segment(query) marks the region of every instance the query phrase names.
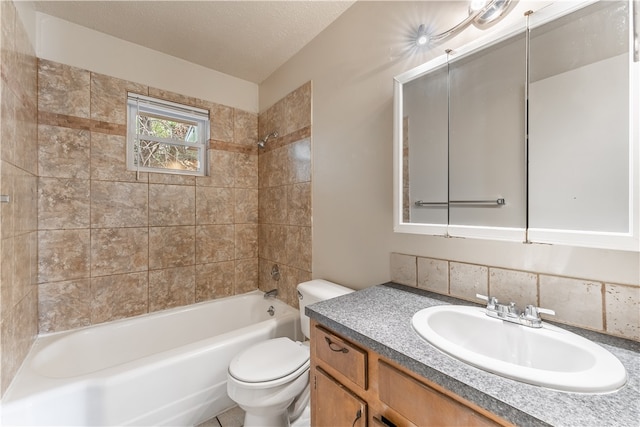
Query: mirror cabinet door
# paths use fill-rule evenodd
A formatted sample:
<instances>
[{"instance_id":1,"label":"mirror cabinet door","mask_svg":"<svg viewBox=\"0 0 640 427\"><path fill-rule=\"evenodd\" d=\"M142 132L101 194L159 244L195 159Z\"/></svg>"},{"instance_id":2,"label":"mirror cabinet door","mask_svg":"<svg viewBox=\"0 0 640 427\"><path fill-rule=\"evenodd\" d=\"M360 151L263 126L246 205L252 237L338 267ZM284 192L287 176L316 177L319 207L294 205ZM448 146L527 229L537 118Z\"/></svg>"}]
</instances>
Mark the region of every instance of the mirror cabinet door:
<instances>
[{"instance_id":1,"label":"mirror cabinet door","mask_svg":"<svg viewBox=\"0 0 640 427\"><path fill-rule=\"evenodd\" d=\"M583 6L559 2L533 13L522 23L440 57L396 77L394 113L395 193L395 231L416 233L558 244L639 251L639 156L640 64L631 57L632 18L629 1L600 1Z\"/></svg>"},{"instance_id":2,"label":"mirror cabinet door","mask_svg":"<svg viewBox=\"0 0 640 427\"><path fill-rule=\"evenodd\" d=\"M403 217L404 222L447 225L448 221L448 143L447 71L446 65L403 85Z\"/></svg>"},{"instance_id":3,"label":"mirror cabinet door","mask_svg":"<svg viewBox=\"0 0 640 427\"><path fill-rule=\"evenodd\" d=\"M630 103L634 96L630 84L629 2L623 1L607 1L596 3L530 30L529 125L529 236L532 241L618 247L615 237L630 234L632 225L630 211L632 178L629 159L632 123Z\"/></svg>"},{"instance_id":4,"label":"mirror cabinet door","mask_svg":"<svg viewBox=\"0 0 640 427\"><path fill-rule=\"evenodd\" d=\"M519 235L513 236L523 242L526 223L525 106L525 34L522 32L503 41L458 59L450 60L450 69L449 184L450 190L449 197L450 207L449 224L454 225L519 229ZM460 234L452 227L450 234ZM498 204L497 199L504 199L504 204Z\"/></svg>"}]
</instances>

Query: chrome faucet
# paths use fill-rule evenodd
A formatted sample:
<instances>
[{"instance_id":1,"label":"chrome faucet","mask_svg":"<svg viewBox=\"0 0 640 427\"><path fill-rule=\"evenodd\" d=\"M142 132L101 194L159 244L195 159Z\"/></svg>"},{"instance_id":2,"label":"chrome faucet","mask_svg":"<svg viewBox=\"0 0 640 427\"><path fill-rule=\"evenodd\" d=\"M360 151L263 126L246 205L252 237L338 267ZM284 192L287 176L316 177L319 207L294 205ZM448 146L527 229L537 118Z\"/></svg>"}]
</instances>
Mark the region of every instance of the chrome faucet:
<instances>
[{"instance_id":1,"label":"chrome faucet","mask_svg":"<svg viewBox=\"0 0 640 427\"><path fill-rule=\"evenodd\" d=\"M275 298L278 294L278 289L272 289L272 290L265 292L264 297L265 299L270 298Z\"/></svg>"},{"instance_id":2,"label":"chrome faucet","mask_svg":"<svg viewBox=\"0 0 640 427\"><path fill-rule=\"evenodd\" d=\"M537 307L533 305L527 305L524 312L517 308L515 303L511 302L507 304L500 304L497 298L480 294L476 294L477 298L487 301L486 314L490 317L507 321L529 327L538 328L542 328L542 320L539 314L544 314L555 315L555 311L548 309Z\"/></svg>"}]
</instances>

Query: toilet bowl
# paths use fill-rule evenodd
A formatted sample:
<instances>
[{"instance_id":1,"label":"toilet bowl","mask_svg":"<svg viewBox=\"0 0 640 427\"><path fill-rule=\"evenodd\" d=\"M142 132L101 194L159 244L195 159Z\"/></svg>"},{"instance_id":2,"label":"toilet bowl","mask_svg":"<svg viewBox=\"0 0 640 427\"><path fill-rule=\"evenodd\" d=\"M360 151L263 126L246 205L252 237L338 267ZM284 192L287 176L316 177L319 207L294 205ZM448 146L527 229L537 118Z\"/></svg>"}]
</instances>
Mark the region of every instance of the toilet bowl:
<instances>
[{"instance_id":1,"label":"toilet bowl","mask_svg":"<svg viewBox=\"0 0 640 427\"><path fill-rule=\"evenodd\" d=\"M308 342L302 343L284 337L262 341L246 349L235 356L229 366L227 380L227 391L230 398L238 404L245 412L244 427L282 426L287 427L304 413L309 401L309 378L310 352ZM309 338L309 318L303 313L306 305L349 293L354 290L323 280L314 280L297 285L300 302L300 314L302 333Z\"/></svg>"}]
</instances>

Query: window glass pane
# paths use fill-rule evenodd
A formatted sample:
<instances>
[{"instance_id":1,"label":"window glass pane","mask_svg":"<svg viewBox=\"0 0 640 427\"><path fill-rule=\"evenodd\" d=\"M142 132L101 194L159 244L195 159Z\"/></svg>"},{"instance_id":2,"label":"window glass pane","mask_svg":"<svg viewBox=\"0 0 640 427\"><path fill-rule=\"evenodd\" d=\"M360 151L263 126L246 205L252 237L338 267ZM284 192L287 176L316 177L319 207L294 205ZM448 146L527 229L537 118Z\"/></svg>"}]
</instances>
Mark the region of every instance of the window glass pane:
<instances>
[{"instance_id":1,"label":"window glass pane","mask_svg":"<svg viewBox=\"0 0 640 427\"><path fill-rule=\"evenodd\" d=\"M189 142L194 143L198 142L198 128L196 123L192 123L185 121L178 121L143 113L138 114L137 133L141 135L147 135L184 142Z\"/></svg>"},{"instance_id":2,"label":"window glass pane","mask_svg":"<svg viewBox=\"0 0 640 427\"><path fill-rule=\"evenodd\" d=\"M199 154L199 148L175 145L141 139L134 144L134 166L166 169L178 171L200 171Z\"/></svg>"}]
</instances>

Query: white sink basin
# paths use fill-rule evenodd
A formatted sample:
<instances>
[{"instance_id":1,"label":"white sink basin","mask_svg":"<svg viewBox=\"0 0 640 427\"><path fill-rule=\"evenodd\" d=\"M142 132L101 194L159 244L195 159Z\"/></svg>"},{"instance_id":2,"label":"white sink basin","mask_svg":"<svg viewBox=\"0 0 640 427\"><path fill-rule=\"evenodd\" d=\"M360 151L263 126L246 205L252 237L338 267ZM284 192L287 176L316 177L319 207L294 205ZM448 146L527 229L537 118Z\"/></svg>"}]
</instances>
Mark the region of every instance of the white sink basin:
<instances>
[{"instance_id":1,"label":"white sink basin","mask_svg":"<svg viewBox=\"0 0 640 427\"><path fill-rule=\"evenodd\" d=\"M544 323L542 328L532 328L488 317L484 308L463 306L447 305L427 308L416 313L412 319L412 325L419 335L440 350L462 361L487 371L522 382L564 391L590 393L600 393L614 391L625 384L627 377L625 368L615 356L597 344L566 330Z\"/></svg>"}]
</instances>

